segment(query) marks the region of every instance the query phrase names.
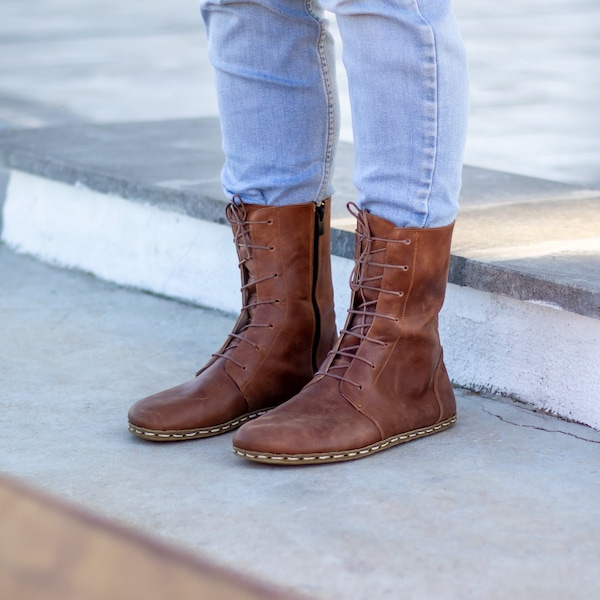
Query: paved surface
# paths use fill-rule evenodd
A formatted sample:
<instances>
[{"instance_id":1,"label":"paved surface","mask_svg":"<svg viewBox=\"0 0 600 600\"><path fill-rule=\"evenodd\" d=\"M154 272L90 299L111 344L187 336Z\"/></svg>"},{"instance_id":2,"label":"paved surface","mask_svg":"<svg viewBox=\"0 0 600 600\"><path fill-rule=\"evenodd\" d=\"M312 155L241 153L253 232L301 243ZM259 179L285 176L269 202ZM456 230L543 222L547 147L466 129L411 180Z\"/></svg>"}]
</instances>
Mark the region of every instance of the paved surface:
<instances>
[{"instance_id":1,"label":"paved surface","mask_svg":"<svg viewBox=\"0 0 600 600\"><path fill-rule=\"evenodd\" d=\"M54 269L0 248L2 291L0 295L1 405L0 470L75 502L259 578L319 599L340 598L592 598L598 596L600 572L600 432L459 391L460 422L450 431L352 463L301 469L260 466L240 460L231 453L231 435L181 444L157 445L133 438L126 429L126 410L135 399L191 376L225 336L234 322L230 317L110 285L80 274Z\"/></svg>"},{"instance_id":2,"label":"paved surface","mask_svg":"<svg viewBox=\"0 0 600 600\"><path fill-rule=\"evenodd\" d=\"M467 166L463 170L461 208L453 238L450 282L519 299L546 303L585 316L600 319L600 190L553 182ZM220 131L217 117L111 124L80 124L38 129L0 131L0 159L13 168L51 180L78 186L209 221L224 223L224 201L219 176L222 160ZM352 185L353 153L352 144L341 142L339 147L332 210L333 226L332 253L353 260L355 223L345 206L356 197ZM33 209L19 201L27 227L31 226ZM81 222L73 223L74 217L60 216L60 223L81 229ZM38 239L45 239L44 234L38 231Z\"/></svg>"},{"instance_id":3,"label":"paved surface","mask_svg":"<svg viewBox=\"0 0 600 600\"><path fill-rule=\"evenodd\" d=\"M471 113L466 158L468 164L560 181L600 185L600 76L600 4L595 0L453 0L467 48L471 74Z\"/></svg>"},{"instance_id":4,"label":"paved surface","mask_svg":"<svg viewBox=\"0 0 600 600\"><path fill-rule=\"evenodd\" d=\"M92 0L83 3L76 0L1 0L0 15L0 127L30 127L87 121L98 122L120 122L217 115L211 70L206 57L205 38L196 0L172 0L167 4L160 0ZM600 4L593 0L453 0L469 56L472 84L470 129L466 157L466 164L572 183L600 185L600 31ZM342 140L351 140L350 118L343 70L339 67L342 101Z\"/></svg>"},{"instance_id":5,"label":"paved surface","mask_svg":"<svg viewBox=\"0 0 600 600\"><path fill-rule=\"evenodd\" d=\"M54 270L0 248L0 425L0 470L121 521L201 553L221 563L316 598L596 598L600 571L600 433L505 403L459 392L460 424L444 434L353 463L285 471L244 463L230 452L231 435L182 445L154 446L128 435L124 415L133 400L189 377L220 343L233 324L230 317L106 284L80 274ZM72 0L3 0L0 10L0 125L3 129L212 116L217 114L196 2L147 0L76 2ZM468 164L586 185L600 185L600 84L600 8L595 0L454 1L470 56L472 79L472 114L467 159ZM343 139L350 139L347 100L344 96Z\"/></svg>"},{"instance_id":6,"label":"paved surface","mask_svg":"<svg viewBox=\"0 0 600 600\"><path fill-rule=\"evenodd\" d=\"M2 292L0 296L1 398L0 471L18 476L34 485L249 574L316 598L591 598L597 596L600 573L600 432L459 391L460 422L448 432L352 463L301 469L260 466L236 458L231 451L231 435L181 444L157 445L134 438L126 429L126 410L135 399L190 377L222 341L234 322L230 317L110 285L84 275L53 269L0 248Z\"/></svg>"}]
</instances>

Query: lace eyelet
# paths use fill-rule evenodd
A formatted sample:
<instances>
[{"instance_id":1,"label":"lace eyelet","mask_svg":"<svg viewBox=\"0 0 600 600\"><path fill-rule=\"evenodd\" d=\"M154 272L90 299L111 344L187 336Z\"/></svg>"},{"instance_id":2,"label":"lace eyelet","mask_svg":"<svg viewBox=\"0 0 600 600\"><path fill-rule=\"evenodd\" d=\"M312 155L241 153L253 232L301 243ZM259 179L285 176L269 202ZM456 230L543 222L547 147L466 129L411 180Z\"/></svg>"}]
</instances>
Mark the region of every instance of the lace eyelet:
<instances>
[{"instance_id":1,"label":"lace eyelet","mask_svg":"<svg viewBox=\"0 0 600 600\"><path fill-rule=\"evenodd\" d=\"M271 246L268 248L270 249L268 250L272 252L276 250L275 246Z\"/></svg>"}]
</instances>

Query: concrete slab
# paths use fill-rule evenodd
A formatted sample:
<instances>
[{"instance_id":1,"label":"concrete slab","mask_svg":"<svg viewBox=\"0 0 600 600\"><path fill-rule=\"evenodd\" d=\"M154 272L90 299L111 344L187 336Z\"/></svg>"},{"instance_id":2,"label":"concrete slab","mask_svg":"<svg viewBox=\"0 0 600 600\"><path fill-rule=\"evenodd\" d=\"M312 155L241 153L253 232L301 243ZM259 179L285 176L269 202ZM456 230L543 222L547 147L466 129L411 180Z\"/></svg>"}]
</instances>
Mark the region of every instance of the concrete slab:
<instances>
[{"instance_id":1,"label":"concrete slab","mask_svg":"<svg viewBox=\"0 0 600 600\"><path fill-rule=\"evenodd\" d=\"M220 174L224 161L219 123L216 117L207 118L103 124L80 124L61 127L0 131L0 154L4 163L9 167L53 180L132 200L219 223L224 223L224 206L227 201L220 182ZM345 203L355 199L356 193L352 185L353 149L352 144L342 143L338 151L335 184L338 191L334 214L337 218L346 216Z\"/></svg>"},{"instance_id":2,"label":"concrete slab","mask_svg":"<svg viewBox=\"0 0 600 600\"><path fill-rule=\"evenodd\" d=\"M453 4L467 49L471 79L471 110L466 156L467 164L554 180L598 186L600 182L600 144L592 140L600 135L600 114L596 107L600 101L600 5L594 0L510 0L500 3L493 0L455 0Z\"/></svg>"},{"instance_id":3,"label":"concrete slab","mask_svg":"<svg viewBox=\"0 0 600 600\"><path fill-rule=\"evenodd\" d=\"M218 124L214 119L104 125L83 125L0 133L0 146L6 164L12 168L3 214L2 239L11 247L57 265L84 270L109 281L235 313L239 310L239 283L230 230L224 222L224 199L216 175L220 159ZM600 243L598 191L466 166L463 209L457 222L449 280L451 284L440 327L451 356L460 357L452 364L454 382L464 387L519 399L554 414L600 428L600 406L595 400L600 384L600 284L595 272ZM338 327L342 328L349 299L348 283L354 250L353 222L343 205L355 195L349 184L352 167L352 146L342 143L334 179L340 190L334 197L332 242L333 270Z\"/></svg>"},{"instance_id":4,"label":"concrete slab","mask_svg":"<svg viewBox=\"0 0 600 600\"><path fill-rule=\"evenodd\" d=\"M227 436L196 446L153 448L126 436L123 415L131 400L188 376L220 342L231 325L231 318L45 267L0 249L0 345L5 345L0 376L3 435L0 445L0 469L109 515L251 573L318 597L392 597L587 598L597 596L599 546L597 437L592 430L460 392L461 422L452 432L363 462L306 472L274 472L234 462ZM0 8L0 130L93 122L215 117L217 112L196 4L143 0L78 3L71 0L50 0L32 5L16 0L5 0ZM598 59L598 4L593 0L455 1L471 64L472 106L467 163L592 186L599 186ZM462 314L446 335L454 372L467 355L477 359L465 374L489 391L498 391L498 363L506 380L535 382L540 406L547 406L549 380L561 371L547 361L538 366L526 354L515 357L521 371L503 370L519 338L544 342L540 322L553 325L547 356L554 360L566 353L562 330L590 345L571 354L571 375L557 391L562 401L597 407L597 342L592 333L596 319L573 314L573 323L554 309L488 294L480 303L469 301L451 285L450 302ZM570 257L571 247L563 257L535 256L536 265L551 274L559 269L574 273L583 256ZM476 281L493 280L485 262L454 263L459 271L468 265ZM347 95L342 85L342 136L351 140ZM474 340L489 320L501 328L493 339ZM578 303L590 277L577 275ZM520 262L519 269L530 286L535 280ZM506 321L515 310L523 311L520 323ZM579 369L587 357L590 377L582 378ZM486 186L480 186L473 203L480 204ZM349 253L348 235L336 242ZM468 294L481 300L483 292L469 289ZM490 171L471 172L483 181ZM498 354L486 357L482 353L496 347Z\"/></svg>"},{"instance_id":5,"label":"concrete slab","mask_svg":"<svg viewBox=\"0 0 600 600\"><path fill-rule=\"evenodd\" d=\"M500 293L517 299L543 302L585 316L600 318L600 280L597 276L600 251L600 190L469 167L465 167L461 203L463 207L458 219L453 246L454 257L450 282L487 292ZM0 152L7 167L51 180L69 184L217 223L224 223L224 196L218 179L223 161L218 121L214 118L93 125L88 124L31 130L7 131L0 134ZM356 198L352 187L353 149L349 143L340 143L334 181L337 190L332 211L334 222L333 253L351 260L354 252L354 222L345 209L346 203ZM10 237L12 245L20 244L19 238ZM31 209L27 209L25 217L29 225Z\"/></svg>"},{"instance_id":6,"label":"concrete slab","mask_svg":"<svg viewBox=\"0 0 600 600\"><path fill-rule=\"evenodd\" d=\"M0 7L0 128L34 127L82 122L105 122L191 118L218 115L204 33L196 2L173 0L167 5L159 0L131 0L125 4L116 0L97 0L83 4L76 0L47 0L35 3L35 19L30 5L19 0L3 0ZM500 3L494 0L454 0L453 4L467 49L471 78L471 118L465 162L475 166L586 185L600 185L600 112L595 109L600 102L600 7L595 0L510 0ZM338 42L338 79L340 84L342 140L352 141L350 110L345 75L341 61L341 46ZM340 40L333 22L333 35Z\"/></svg>"},{"instance_id":7,"label":"concrete slab","mask_svg":"<svg viewBox=\"0 0 600 600\"><path fill-rule=\"evenodd\" d=\"M0 372L1 408L0 470L57 495L239 571L317 599L428 598L591 598L597 596L600 573L600 485L599 432L519 407L458 390L459 422L451 431L352 463L301 469L282 469L248 463L232 455L230 435L194 442L159 446L136 439L126 431L126 411L133 400L190 376L222 340L234 321L229 316L122 288L76 273L48 267L0 247L0 344L3 360Z\"/></svg>"},{"instance_id":8,"label":"concrete slab","mask_svg":"<svg viewBox=\"0 0 600 600\"><path fill-rule=\"evenodd\" d=\"M126 5L114 0L97 0L84 5L72 0L51 0L36 4L35 17L16 0L5 0L0 8L0 39L3 50L0 57L0 128L45 126L81 122L123 121L218 115L211 70L206 57L206 42L197 2L174 0L167 6L160 2L133 0Z\"/></svg>"}]
</instances>

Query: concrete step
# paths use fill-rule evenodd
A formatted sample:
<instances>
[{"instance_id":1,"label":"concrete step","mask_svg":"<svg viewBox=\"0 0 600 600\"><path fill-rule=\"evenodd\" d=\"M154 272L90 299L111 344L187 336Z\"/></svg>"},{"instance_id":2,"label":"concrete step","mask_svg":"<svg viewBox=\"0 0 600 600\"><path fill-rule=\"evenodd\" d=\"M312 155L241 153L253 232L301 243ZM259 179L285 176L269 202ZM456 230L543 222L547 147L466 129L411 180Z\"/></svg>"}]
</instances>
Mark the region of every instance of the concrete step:
<instances>
[{"instance_id":1,"label":"concrete step","mask_svg":"<svg viewBox=\"0 0 600 600\"><path fill-rule=\"evenodd\" d=\"M77 125L33 130L7 131L0 134L0 149L5 170L1 239L11 248L56 265L83 270L115 283L233 313L239 309L239 282L234 249L224 215L225 201L218 179L222 160L218 122L214 118L100 125ZM600 383L600 191L465 166L461 213L457 222L447 297L440 324L449 370L455 384L476 391L507 396L562 417L600 428L600 404L596 401ZM336 170L332 244L338 325L343 323L349 295L347 281L352 267L353 224L344 207L352 199L352 145L341 143Z\"/></svg>"},{"instance_id":2,"label":"concrete step","mask_svg":"<svg viewBox=\"0 0 600 600\"><path fill-rule=\"evenodd\" d=\"M124 288L72 270L54 268L0 246L0 391L0 599L35 598L10 593L11 575L43 594L44 600L84 599L85 573L95 575L94 600L147 599L147 594L127 595L130 576L143 577L142 564L122 555L118 591L111 570L119 551L106 539L105 552L89 561L94 541L85 535L71 540L67 556L59 550L70 527L41 514L38 520L23 504L3 497L3 475L14 477L61 500L147 536L239 574L276 586L285 595L321 600L474 599L505 600L587 600L597 598L600 569L600 481L598 463L600 431L457 388L458 422L445 432L352 462L298 468L255 464L232 454L232 434L179 443L155 444L129 434L126 413L135 400L189 379L221 344L235 321L231 316ZM157 591L169 580L159 564L153 567ZM58 582L58 594L48 596Z\"/></svg>"}]
</instances>

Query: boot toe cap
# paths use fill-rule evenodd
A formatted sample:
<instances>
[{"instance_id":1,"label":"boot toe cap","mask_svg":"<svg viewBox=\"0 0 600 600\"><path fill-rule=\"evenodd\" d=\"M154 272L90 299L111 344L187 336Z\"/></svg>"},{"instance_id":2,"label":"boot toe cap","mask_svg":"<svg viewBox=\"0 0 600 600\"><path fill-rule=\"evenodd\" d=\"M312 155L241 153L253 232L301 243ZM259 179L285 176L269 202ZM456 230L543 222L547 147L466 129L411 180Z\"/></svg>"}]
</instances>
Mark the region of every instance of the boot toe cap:
<instances>
[{"instance_id":1,"label":"boot toe cap","mask_svg":"<svg viewBox=\"0 0 600 600\"><path fill-rule=\"evenodd\" d=\"M371 421L344 401L339 402L339 406L319 411L303 405L298 397L291 401L251 422L244 425L235 433L233 441L234 450L241 455L248 453L260 455L279 456L306 456L343 451L348 451L375 443L381 439L380 432Z\"/></svg>"}]
</instances>

